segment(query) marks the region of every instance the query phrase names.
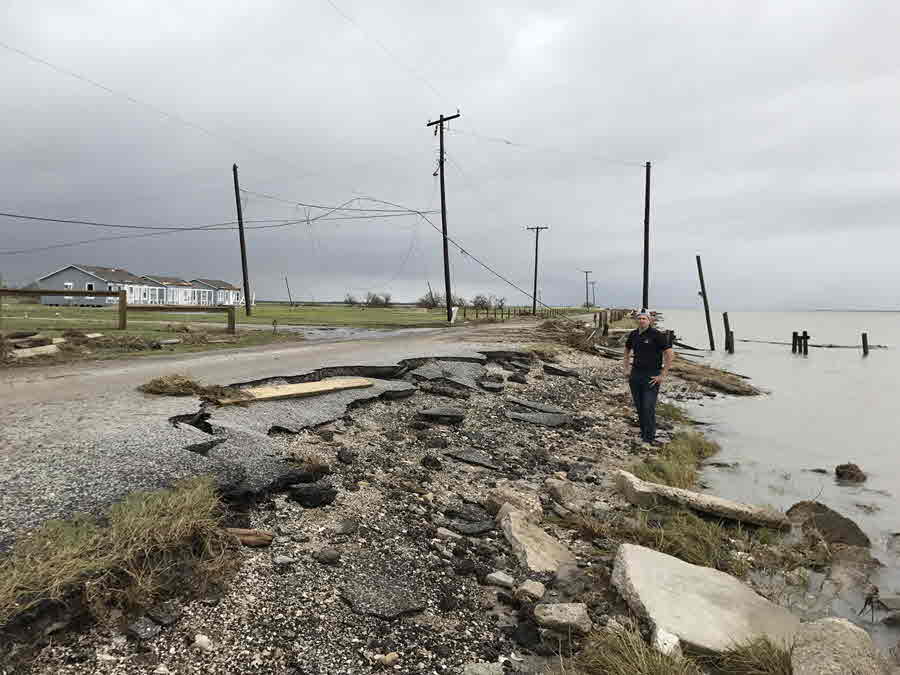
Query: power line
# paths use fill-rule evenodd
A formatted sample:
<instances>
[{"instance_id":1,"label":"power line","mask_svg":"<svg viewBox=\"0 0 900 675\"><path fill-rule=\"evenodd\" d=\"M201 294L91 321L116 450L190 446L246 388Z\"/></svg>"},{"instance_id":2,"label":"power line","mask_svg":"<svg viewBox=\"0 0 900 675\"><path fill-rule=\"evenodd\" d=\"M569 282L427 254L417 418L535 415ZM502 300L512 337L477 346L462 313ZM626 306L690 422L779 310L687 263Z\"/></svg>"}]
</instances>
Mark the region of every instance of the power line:
<instances>
[{"instance_id":1,"label":"power line","mask_svg":"<svg viewBox=\"0 0 900 675\"><path fill-rule=\"evenodd\" d=\"M375 36L366 31L354 18L345 12L331 0L325 1L342 17L358 29L364 35L370 39L390 58L398 65L423 84L437 97L446 101L446 96L421 75L403 62L380 40Z\"/></svg>"},{"instance_id":2,"label":"power line","mask_svg":"<svg viewBox=\"0 0 900 675\"><path fill-rule=\"evenodd\" d=\"M276 160L297 170L304 172L303 175L317 175L308 173L304 168L282 157L260 150L245 142L219 132L210 129L191 121L176 113L170 112L156 105L137 98L126 92L115 89L89 77L54 63L4 42L0 40L0 47L17 54L28 60L46 67L56 72L78 80L97 88L113 96L122 98L137 106L146 108L171 121L200 132L215 139L228 141L262 157Z\"/></svg>"},{"instance_id":3,"label":"power line","mask_svg":"<svg viewBox=\"0 0 900 675\"><path fill-rule=\"evenodd\" d=\"M487 141L515 147L543 152L549 152L567 155L576 154L594 160L631 167L644 166L643 162L618 159L591 154L587 154L577 150L569 150L556 147L542 146L518 142L507 138L485 135L469 130L455 128L450 133L465 135Z\"/></svg>"},{"instance_id":4,"label":"power line","mask_svg":"<svg viewBox=\"0 0 900 675\"><path fill-rule=\"evenodd\" d=\"M293 200L269 194L241 188L241 192L253 195L262 198L280 202L295 206L320 209L332 209L342 211L382 212L399 213L418 213L420 212L408 209L366 209L346 207L334 207L308 203L297 200Z\"/></svg>"}]
</instances>

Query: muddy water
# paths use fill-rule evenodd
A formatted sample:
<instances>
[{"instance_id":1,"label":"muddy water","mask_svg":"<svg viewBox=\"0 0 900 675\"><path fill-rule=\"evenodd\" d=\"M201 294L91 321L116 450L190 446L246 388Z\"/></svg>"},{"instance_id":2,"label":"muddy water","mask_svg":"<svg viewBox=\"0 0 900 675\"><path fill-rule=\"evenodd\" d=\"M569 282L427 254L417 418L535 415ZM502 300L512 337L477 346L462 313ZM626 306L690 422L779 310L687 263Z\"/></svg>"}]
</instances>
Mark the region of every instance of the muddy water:
<instances>
[{"instance_id":1,"label":"muddy water","mask_svg":"<svg viewBox=\"0 0 900 675\"><path fill-rule=\"evenodd\" d=\"M739 463L735 469L708 468L702 476L710 491L728 498L786 509L801 499L817 499L857 522L873 541L873 554L887 566L873 579L884 595L900 592L900 549L891 535L900 531L900 348L900 313L844 312L728 313L736 337L790 342L791 331L809 331L812 343L860 345L860 332L868 331L870 344L887 344L891 349L873 351L864 359L860 349L811 349L808 357L791 355L790 346L737 342L734 356L720 352L696 361L719 366L752 377L753 382L770 393L755 399L721 398L691 405L690 413L697 419L709 423L708 433L722 444L721 461ZM682 341L702 348L709 345L702 311L665 310L665 327L674 329ZM882 648L893 646L900 637L900 630L881 627L855 616L863 600L853 595L833 600L831 612L851 619L868 629ZM857 463L869 476L862 485L839 484L832 475L835 465L849 461ZM717 346L724 345L721 313L713 321ZM825 469L827 474L814 473L812 469Z\"/></svg>"}]
</instances>

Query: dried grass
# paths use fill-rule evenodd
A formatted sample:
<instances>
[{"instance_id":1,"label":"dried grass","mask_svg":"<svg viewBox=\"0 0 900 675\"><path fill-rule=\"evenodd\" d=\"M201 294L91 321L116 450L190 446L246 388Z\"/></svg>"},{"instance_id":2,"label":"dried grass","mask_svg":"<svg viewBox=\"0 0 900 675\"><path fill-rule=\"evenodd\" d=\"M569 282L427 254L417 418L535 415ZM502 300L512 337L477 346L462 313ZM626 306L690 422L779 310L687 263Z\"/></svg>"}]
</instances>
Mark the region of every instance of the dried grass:
<instances>
[{"instance_id":1,"label":"dried grass","mask_svg":"<svg viewBox=\"0 0 900 675\"><path fill-rule=\"evenodd\" d=\"M583 650L571 660L562 672L583 675L702 675L702 671L692 661L685 659L678 659L661 654L646 643L638 632L627 630L618 631L603 630L592 633L587 639Z\"/></svg>"},{"instance_id":2,"label":"dried grass","mask_svg":"<svg viewBox=\"0 0 900 675\"><path fill-rule=\"evenodd\" d=\"M685 509L660 509L651 512L640 511L635 518L616 516L605 518L580 516L568 521L568 525L603 549L615 550L620 543L636 544L668 554L692 564L714 568L741 577L750 570L752 553L773 540L773 533L767 529L752 530L731 522L705 519Z\"/></svg>"},{"instance_id":3,"label":"dried grass","mask_svg":"<svg viewBox=\"0 0 900 675\"><path fill-rule=\"evenodd\" d=\"M671 367L671 372L684 380L690 381L710 389L724 393L742 396L760 395L761 391L746 382L747 381L737 376L718 369L689 362L682 358L676 358Z\"/></svg>"},{"instance_id":4,"label":"dried grass","mask_svg":"<svg viewBox=\"0 0 900 675\"><path fill-rule=\"evenodd\" d=\"M791 654L792 649L763 636L749 643L736 646L716 656L699 658L700 663L709 666L719 675L792 675Z\"/></svg>"},{"instance_id":5,"label":"dried grass","mask_svg":"<svg viewBox=\"0 0 900 675\"><path fill-rule=\"evenodd\" d=\"M196 395L202 399L215 402L223 399L238 400L245 400L251 398L249 394L240 388L217 385L203 385L189 377L181 374L173 374L152 379L136 388L141 392L156 395L179 396L187 396Z\"/></svg>"},{"instance_id":6,"label":"dried grass","mask_svg":"<svg viewBox=\"0 0 900 675\"><path fill-rule=\"evenodd\" d=\"M128 609L149 604L164 594L181 591L203 591L209 584L222 582L236 567L235 542L218 524L223 514L212 480L198 477L179 484L171 490L134 493L107 511L104 525L87 518L64 521L49 521L31 535L18 541L9 556L0 561L0 625L4 625L17 615L48 602L83 607L100 617L111 608Z\"/></svg>"}]
</instances>

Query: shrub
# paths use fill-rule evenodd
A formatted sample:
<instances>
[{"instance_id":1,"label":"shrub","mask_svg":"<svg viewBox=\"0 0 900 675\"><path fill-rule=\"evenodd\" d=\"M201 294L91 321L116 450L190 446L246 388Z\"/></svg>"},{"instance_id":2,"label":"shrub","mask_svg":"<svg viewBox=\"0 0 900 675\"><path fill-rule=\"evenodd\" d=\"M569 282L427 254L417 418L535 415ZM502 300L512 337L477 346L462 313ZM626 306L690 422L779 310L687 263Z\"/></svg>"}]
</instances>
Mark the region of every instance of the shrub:
<instances>
[{"instance_id":1,"label":"shrub","mask_svg":"<svg viewBox=\"0 0 900 675\"><path fill-rule=\"evenodd\" d=\"M720 449L719 445L697 432L678 432L657 456L648 458L632 467L632 472L643 480L687 489L694 486L699 475L697 468L701 461L716 454Z\"/></svg>"},{"instance_id":2,"label":"shrub","mask_svg":"<svg viewBox=\"0 0 900 675\"><path fill-rule=\"evenodd\" d=\"M18 541L9 555L0 562L0 626L20 614L46 602L82 606L99 615L112 607L128 609L149 604L165 593L195 590L201 592L210 584L222 582L236 566L235 541L218 524L223 514L213 482L207 478L197 478L182 482L167 491L133 493L107 511L104 525L86 517L68 521L49 521L32 534Z\"/></svg>"}]
</instances>

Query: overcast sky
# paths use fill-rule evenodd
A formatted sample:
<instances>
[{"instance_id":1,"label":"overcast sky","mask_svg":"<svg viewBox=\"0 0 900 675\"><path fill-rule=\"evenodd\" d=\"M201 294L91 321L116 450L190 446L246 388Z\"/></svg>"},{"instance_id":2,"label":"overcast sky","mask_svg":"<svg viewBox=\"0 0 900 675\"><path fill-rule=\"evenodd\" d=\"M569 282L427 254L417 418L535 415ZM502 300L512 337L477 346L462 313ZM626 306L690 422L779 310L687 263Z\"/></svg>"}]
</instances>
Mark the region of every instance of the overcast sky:
<instances>
[{"instance_id":1,"label":"overcast sky","mask_svg":"<svg viewBox=\"0 0 900 675\"><path fill-rule=\"evenodd\" d=\"M449 231L466 249L524 288L531 289L534 237L525 226L548 225L541 237L540 289L545 303L583 302L585 269L593 271L598 303L633 306L641 302L644 161L652 161L651 306L698 307L695 255L701 254L714 309L897 308L900 194L900 4L892 1L834 0L759 2L421 2L337 0L146 3L5 0L1 34L0 211L47 217L154 226L201 225L235 220L231 164L239 164L242 188L300 202L334 206L363 195L418 209L439 209L436 139L424 123L459 109L462 116L448 125L446 175ZM285 274L296 299L340 299L347 293L391 291L396 299L415 299L430 283L442 288L441 237L417 215L367 220L324 221L247 232L251 283L259 299L285 298ZM0 257L2 279L23 283L70 263L123 267L135 273L241 280L236 231L159 234ZM1 219L1 252L145 232ZM451 248L453 290L467 297L485 291L524 305L527 298ZM301 219L323 213L247 194L243 203L246 220ZM100 84L115 93L31 60L10 47ZM353 208L385 206L354 201Z\"/></svg>"}]
</instances>

